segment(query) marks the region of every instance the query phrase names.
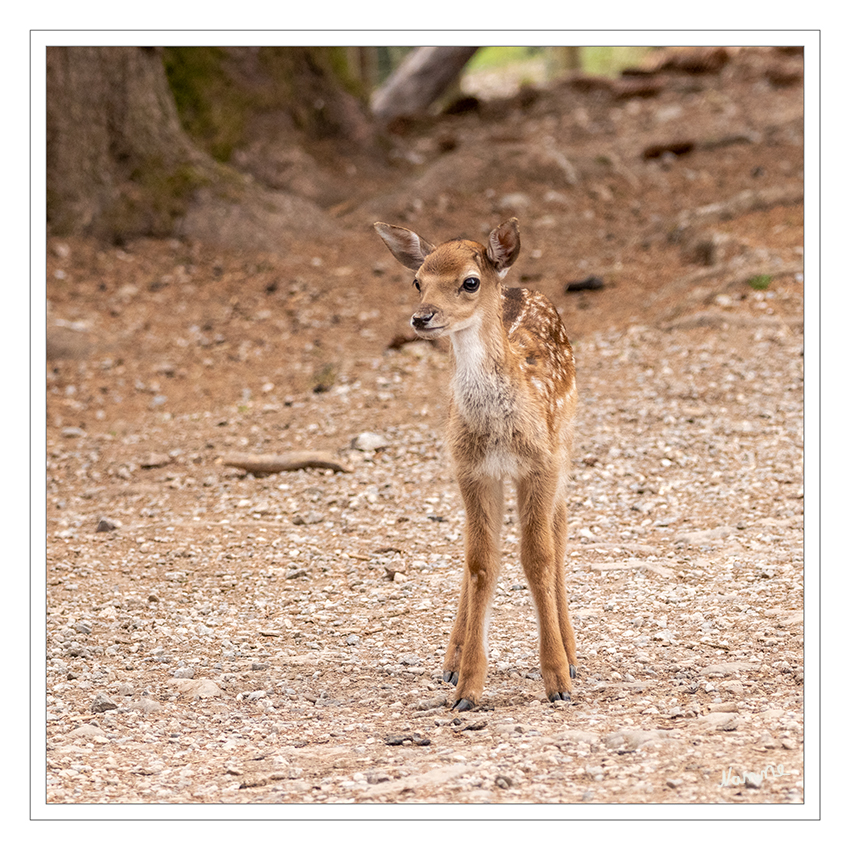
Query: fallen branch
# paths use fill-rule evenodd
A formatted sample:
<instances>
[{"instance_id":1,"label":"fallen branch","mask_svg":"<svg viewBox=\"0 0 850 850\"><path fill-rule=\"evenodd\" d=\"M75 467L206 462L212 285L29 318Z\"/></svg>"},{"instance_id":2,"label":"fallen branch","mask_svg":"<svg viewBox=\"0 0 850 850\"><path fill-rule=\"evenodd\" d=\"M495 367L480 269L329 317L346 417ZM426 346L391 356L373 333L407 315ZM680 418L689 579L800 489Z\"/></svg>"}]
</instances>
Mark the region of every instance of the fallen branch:
<instances>
[{"instance_id":1,"label":"fallen branch","mask_svg":"<svg viewBox=\"0 0 850 850\"><path fill-rule=\"evenodd\" d=\"M227 466L239 468L254 474L270 474L286 471L294 471L309 468L331 469L336 472L349 473L354 471L329 453L306 451L297 451L278 455L233 455L222 458L222 463Z\"/></svg>"}]
</instances>

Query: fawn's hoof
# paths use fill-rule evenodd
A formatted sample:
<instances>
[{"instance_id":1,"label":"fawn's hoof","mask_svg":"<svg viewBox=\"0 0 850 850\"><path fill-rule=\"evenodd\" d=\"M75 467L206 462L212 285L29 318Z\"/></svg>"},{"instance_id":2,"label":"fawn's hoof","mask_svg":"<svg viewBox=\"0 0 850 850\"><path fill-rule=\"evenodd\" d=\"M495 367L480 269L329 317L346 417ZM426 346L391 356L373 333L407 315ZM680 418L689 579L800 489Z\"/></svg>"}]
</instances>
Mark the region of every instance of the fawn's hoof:
<instances>
[{"instance_id":1,"label":"fawn's hoof","mask_svg":"<svg viewBox=\"0 0 850 850\"><path fill-rule=\"evenodd\" d=\"M569 693L565 692L557 692L549 696L549 702L563 701L568 703L572 701Z\"/></svg>"},{"instance_id":2,"label":"fawn's hoof","mask_svg":"<svg viewBox=\"0 0 850 850\"><path fill-rule=\"evenodd\" d=\"M453 710L462 711L466 711L474 708L474 703L464 698L462 698L456 702L453 706Z\"/></svg>"},{"instance_id":3,"label":"fawn's hoof","mask_svg":"<svg viewBox=\"0 0 850 850\"><path fill-rule=\"evenodd\" d=\"M574 665L569 665L569 671L570 677L571 679L575 679L577 677L576 668Z\"/></svg>"},{"instance_id":4,"label":"fawn's hoof","mask_svg":"<svg viewBox=\"0 0 850 850\"><path fill-rule=\"evenodd\" d=\"M444 671L442 675L443 681L449 683L453 685L457 685L458 681L458 672Z\"/></svg>"}]
</instances>

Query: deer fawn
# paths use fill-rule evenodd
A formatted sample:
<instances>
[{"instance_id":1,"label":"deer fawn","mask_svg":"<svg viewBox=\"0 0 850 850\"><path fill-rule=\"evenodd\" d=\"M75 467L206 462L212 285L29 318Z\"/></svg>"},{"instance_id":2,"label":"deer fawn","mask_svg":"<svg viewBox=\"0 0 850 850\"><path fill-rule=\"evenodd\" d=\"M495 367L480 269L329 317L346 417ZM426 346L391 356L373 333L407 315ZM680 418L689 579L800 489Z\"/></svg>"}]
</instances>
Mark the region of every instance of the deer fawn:
<instances>
[{"instance_id":1,"label":"deer fawn","mask_svg":"<svg viewBox=\"0 0 850 850\"><path fill-rule=\"evenodd\" d=\"M500 534L503 515L503 478L515 480L521 531L521 561L535 603L539 625L541 673L549 701L569 701L576 664L575 638L568 611L564 562L567 530L566 497L577 393L572 349L556 309L541 292L504 287L501 281L520 252L518 220L512 219L490 232L487 245L460 239L435 246L408 229L377 222L374 227L398 261L415 272L414 284L421 301L410 322L418 336L430 340L447 334L452 344L453 371L446 437L466 511L465 568L458 610L444 661L443 680L456 685L454 708L467 711L480 702L486 675L486 633L490 607L499 571Z\"/></svg>"}]
</instances>

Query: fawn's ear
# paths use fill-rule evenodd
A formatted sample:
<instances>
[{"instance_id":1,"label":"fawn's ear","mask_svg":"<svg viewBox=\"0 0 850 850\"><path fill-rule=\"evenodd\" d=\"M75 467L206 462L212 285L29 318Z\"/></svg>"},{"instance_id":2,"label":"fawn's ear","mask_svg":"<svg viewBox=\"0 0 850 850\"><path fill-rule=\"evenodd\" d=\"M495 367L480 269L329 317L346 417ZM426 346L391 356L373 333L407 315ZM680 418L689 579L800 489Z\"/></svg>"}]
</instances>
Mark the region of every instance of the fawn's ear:
<instances>
[{"instance_id":1,"label":"fawn's ear","mask_svg":"<svg viewBox=\"0 0 850 850\"><path fill-rule=\"evenodd\" d=\"M417 271L421 266L426 256L434 250L434 246L414 232L404 228L383 223L378 221L373 226L393 255L401 264L410 269Z\"/></svg>"},{"instance_id":2,"label":"fawn's ear","mask_svg":"<svg viewBox=\"0 0 850 850\"><path fill-rule=\"evenodd\" d=\"M500 277L504 275L517 258L520 250L520 238L517 218L512 218L492 231L489 236L486 254L495 267Z\"/></svg>"}]
</instances>

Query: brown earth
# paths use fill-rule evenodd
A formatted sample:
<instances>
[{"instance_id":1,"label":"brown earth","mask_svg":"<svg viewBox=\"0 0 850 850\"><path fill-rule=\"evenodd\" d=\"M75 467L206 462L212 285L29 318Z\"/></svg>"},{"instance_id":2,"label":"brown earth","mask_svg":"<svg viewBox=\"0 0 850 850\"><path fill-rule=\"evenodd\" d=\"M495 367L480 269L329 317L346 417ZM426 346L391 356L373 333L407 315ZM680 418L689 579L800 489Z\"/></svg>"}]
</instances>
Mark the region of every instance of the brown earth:
<instances>
[{"instance_id":1,"label":"brown earth","mask_svg":"<svg viewBox=\"0 0 850 850\"><path fill-rule=\"evenodd\" d=\"M118 248L81 240L48 240L46 799L53 803L560 803L797 803L803 801L803 357L802 56L779 50L743 50L706 70L688 63L612 82L578 79L484 103L477 110L397 127L393 169L340 168L320 151L265 177L280 190L291 172L327 222L320 235L281 231L279 249L211 248L193 240L140 241ZM490 670L482 709L457 716L439 673L461 578L462 512L440 441L449 363L444 347L408 341L415 291L369 227L376 218L413 227L432 240L482 235L512 214L520 218L524 250L508 281L543 290L559 308L575 348L582 399L578 423L567 574L581 662L571 705L548 705L537 668L535 618L518 561L515 508L510 500L490 638ZM310 469L255 477L222 462L234 453L279 454L290 450L330 451L350 472ZM258 171L272 145L260 139L237 160ZM604 288L567 293L566 283L600 278ZM378 435L373 444L351 442L366 431Z\"/></svg>"}]
</instances>

